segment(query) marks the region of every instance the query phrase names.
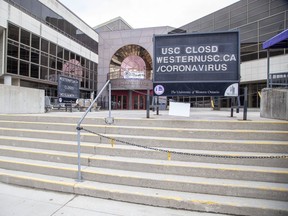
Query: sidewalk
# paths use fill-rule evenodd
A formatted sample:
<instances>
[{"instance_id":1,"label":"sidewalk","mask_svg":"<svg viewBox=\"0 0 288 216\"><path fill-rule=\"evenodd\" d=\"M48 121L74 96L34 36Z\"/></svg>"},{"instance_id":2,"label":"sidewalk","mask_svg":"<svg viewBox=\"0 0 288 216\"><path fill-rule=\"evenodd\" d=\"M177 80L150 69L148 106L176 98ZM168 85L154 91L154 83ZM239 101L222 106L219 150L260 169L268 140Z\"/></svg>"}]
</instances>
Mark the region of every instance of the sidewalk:
<instances>
[{"instance_id":1,"label":"sidewalk","mask_svg":"<svg viewBox=\"0 0 288 216\"><path fill-rule=\"evenodd\" d=\"M148 206L122 202L115 201L95 198L91 197L47 191L22 187L0 183L0 216L225 216L222 214L215 214L196 212L178 210L174 209L162 208Z\"/></svg>"}]
</instances>

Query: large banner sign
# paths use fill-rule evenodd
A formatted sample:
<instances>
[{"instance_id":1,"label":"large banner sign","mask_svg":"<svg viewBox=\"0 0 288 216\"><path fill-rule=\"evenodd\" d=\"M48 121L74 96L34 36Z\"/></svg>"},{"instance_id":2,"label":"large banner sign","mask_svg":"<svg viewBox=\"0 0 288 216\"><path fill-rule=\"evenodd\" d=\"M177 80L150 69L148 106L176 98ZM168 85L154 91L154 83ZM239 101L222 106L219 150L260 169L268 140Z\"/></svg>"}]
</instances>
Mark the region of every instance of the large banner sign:
<instances>
[{"instance_id":1,"label":"large banner sign","mask_svg":"<svg viewBox=\"0 0 288 216\"><path fill-rule=\"evenodd\" d=\"M191 34L157 35L154 36L154 70L153 87L155 96L212 96L238 96L239 74L239 31L228 32L204 33Z\"/></svg>"},{"instance_id":2,"label":"large banner sign","mask_svg":"<svg viewBox=\"0 0 288 216\"><path fill-rule=\"evenodd\" d=\"M63 76L59 76L58 81L58 94L59 102L67 103L74 102L78 99L80 94L79 85L79 80L74 78Z\"/></svg>"}]
</instances>

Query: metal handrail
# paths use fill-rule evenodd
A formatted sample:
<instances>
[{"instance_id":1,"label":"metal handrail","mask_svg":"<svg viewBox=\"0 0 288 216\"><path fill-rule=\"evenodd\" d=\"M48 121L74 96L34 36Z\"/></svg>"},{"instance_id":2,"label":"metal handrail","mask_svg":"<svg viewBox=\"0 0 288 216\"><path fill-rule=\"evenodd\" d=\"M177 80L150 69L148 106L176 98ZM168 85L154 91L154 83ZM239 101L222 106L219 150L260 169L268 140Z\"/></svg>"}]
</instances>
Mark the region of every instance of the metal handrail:
<instances>
[{"instance_id":1,"label":"metal handrail","mask_svg":"<svg viewBox=\"0 0 288 216\"><path fill-rule=\"evenodd\" d=\"M81 124L87 115L90 111L94 104L102 93L107 86L110 82L110 80L108 80L98 94L95 98L91 103L90 105L86 111L82 116L80 120L78 121L76 129L77 131L77 141L78 159L78 181L80 182L82 180L81 169L81 151L80 138Z\"/></svg>"}]
</instances>

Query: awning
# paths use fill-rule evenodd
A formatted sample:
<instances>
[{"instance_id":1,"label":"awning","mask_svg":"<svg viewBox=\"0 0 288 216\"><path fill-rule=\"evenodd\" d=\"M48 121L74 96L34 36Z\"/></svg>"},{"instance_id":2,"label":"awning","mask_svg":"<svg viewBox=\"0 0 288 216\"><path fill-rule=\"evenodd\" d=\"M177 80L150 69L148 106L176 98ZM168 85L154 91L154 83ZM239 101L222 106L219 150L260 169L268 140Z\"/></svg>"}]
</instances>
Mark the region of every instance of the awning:
<instances>
[{"instance_id":1,"label":"awning","mask_svg":"<svg viewBox=\"0 0 288 216\"><path fill-rule=\"evenodd\" d=\"M282 32L271 38L263 43L263 49L271 49L284 48L288 48L288 29L287 29Z\"/></svg>"}]
</instances>

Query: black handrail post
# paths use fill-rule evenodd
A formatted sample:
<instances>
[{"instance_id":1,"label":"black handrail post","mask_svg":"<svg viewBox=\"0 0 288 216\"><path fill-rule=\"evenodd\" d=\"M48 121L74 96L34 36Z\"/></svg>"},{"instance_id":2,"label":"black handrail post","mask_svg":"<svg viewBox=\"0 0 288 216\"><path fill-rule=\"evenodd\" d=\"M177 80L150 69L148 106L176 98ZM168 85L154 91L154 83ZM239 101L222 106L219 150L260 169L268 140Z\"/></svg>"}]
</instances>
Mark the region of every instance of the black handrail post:
<instances>
[{"instance_id":1,"label":"black handrail post","mask_svg":"<svg viewBox=\"0 0 288 216\"><path fill-rule=\"evenodd\" d=\"M247 120L247 107L248 103L247 98L247 88L248 90L247 85L244 89L244 105L243 116L243 120Z\"/></svg>"},{"instance_id":2,"label":"black handrail post","mask_svg":"<svg viewBox=\"0 0 288 216\"><path fill-rule=\"evenodd\" d=\"M150 112L149 114L150 110L150 91L151 90L147 89L147 93L146 106L146 118L150 118Z\"/></svg>"}]
</instances>

